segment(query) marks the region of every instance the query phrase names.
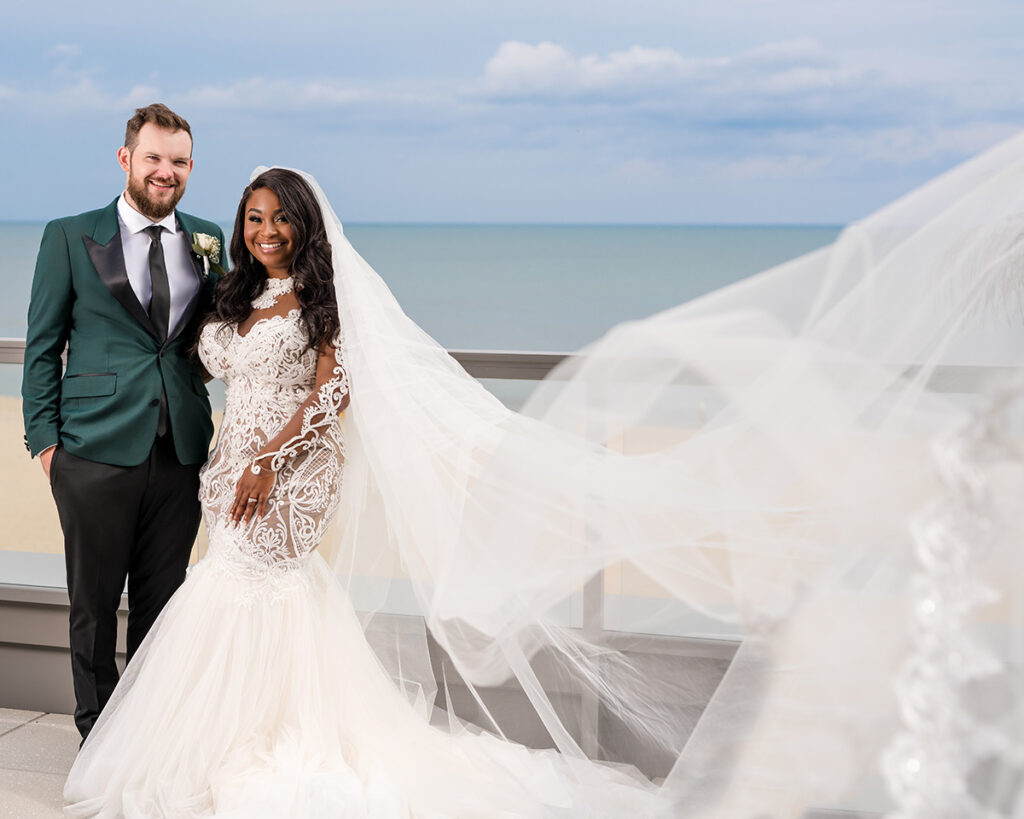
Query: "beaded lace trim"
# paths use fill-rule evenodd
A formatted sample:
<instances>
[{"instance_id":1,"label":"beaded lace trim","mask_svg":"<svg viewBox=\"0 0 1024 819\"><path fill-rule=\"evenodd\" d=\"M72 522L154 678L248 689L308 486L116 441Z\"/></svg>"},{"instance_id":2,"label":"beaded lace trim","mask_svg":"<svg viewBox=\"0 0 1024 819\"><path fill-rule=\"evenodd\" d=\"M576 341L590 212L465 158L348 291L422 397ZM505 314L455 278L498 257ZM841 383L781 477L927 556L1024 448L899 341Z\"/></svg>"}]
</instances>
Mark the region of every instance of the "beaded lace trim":
<instances>
[{"instance_id":1,"label":"beaded lace trim","mask_svg":"<svg viewBox=\"0 0 1024 819\"><path fill-rule=\"evenodd\" d=\"M263 292L251 301L251 306L258 310L271 308L275 305L280 297L293 291L294 287L294 280L291 276L284 278L276 278L268 277Z\"/></svg>"},{"instance_id":2,"label":"beaded lace trim","mask_svg":"<svg viewBox=\"0 0 1024 819\"><path fill-rule=\"evenodd\" d=\"M977 626L975 609L993 605L1003 595L986 580L983 568L992 551L1001 548L1000 538L1020 539L1019 522L1004 515L1016 505L1006 501L1006 483L1015 498L1024 466L1012 429L1010 406L1015 394L1009 390L960 426L935 441L932 449L945 492L911 521L917 571L912 580L913 607L909 653L894 683L903 726L891 742L882 757L882 769L897 807L886 819L998 819L1012 815L994 806L995 783L1000 764L1020 769L1019 710L996 699L997 692L1016 689L1011 672Z\"/></svg>"}]
</instances>

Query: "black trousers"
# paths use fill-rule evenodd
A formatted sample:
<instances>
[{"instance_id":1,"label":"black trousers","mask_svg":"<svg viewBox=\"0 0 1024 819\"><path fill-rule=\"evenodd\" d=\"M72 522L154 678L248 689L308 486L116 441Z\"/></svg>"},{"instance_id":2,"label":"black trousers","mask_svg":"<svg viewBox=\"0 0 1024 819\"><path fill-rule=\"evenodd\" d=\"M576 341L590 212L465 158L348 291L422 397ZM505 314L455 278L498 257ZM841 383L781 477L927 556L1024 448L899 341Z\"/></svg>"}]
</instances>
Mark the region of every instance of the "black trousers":
<instances>
[{"instance_id":1,"label":"black trousers","mask_svg":"<svg viewBox=\"0 0 1024 819\"><path fill-rule=\"evenodd\" d=\"M81 459L58 447L51 462L51 487L64 535L70 611L70 641L73 681L76 699L75 722L84 739L88 734L120 678L115 661L118 608L127 577L129 609L127 633L127 657L129 662L170 597L184 580L190 551L198 530L201 513L198 498L200 464L181 465L176 458L171 434L157 438L147 460L135 467L114 466Z\"/></svg>"}]
</instances>

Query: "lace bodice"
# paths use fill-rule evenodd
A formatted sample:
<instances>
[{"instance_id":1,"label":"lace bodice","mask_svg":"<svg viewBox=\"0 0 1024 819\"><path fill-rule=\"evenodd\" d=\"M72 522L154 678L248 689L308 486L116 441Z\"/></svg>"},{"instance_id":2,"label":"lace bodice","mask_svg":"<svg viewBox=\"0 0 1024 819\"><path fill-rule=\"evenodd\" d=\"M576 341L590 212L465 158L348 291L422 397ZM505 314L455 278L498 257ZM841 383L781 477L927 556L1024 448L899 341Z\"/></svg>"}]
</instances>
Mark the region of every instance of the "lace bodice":
<instances>
[{"instance_id":1,"label":"lace bodice","mask_svg":"<svg viewBox=\"0 0 1024 819\"><path fill-rule=\"evenodd\" d=\"M316 351L309 346L307 335L298 309L292 309L286 313L257 319L245 336L239 335L237 326L229 324L211 324L204 328L199 347L200 356L209 373L214 377L224 380L230 392L244 380L253 386L260 384L272 390L287 386L298 386L308 390L312 388L315 378Z\"/></svg>"},{"instance_id":2,"label":"lace bodice","mask_svg":"<svg viewBox=\"0 0 1024 819\"><path fill-rule=\"evenodd\" d=\"M239 570L255 575L285 569L317 547L337 508L344 449L338 413L348 392L348 379L340 358L340 338L336 342L337 362L332 379L316 390L317 351L310 347L307 331L298 308L285 313L257 319L244 336L239 334L237 324L211 323L204 328L199 341L199 355L207 371L227 384L227 397L224 416L215 450L201 473L200 495L212 553L230 560ZM235 526L228 516L239 477L259 453L299 415L301 430L274 453L273 462L276 478L264 516Z\"/></svg>"}]
</instances>

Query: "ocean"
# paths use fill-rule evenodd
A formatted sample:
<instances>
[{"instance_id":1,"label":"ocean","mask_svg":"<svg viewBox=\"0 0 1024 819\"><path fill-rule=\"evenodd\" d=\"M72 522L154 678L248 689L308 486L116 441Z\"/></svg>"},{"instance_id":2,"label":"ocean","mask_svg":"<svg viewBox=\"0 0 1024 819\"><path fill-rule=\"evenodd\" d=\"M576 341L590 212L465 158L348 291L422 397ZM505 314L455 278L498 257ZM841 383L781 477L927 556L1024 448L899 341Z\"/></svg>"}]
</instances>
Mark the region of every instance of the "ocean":
<instances>
[{"instance_id":1,"label":"ocean","mask_svg":"<svg viewBox=\"0 0 1024 819\"><path fill-rule=\"evenodd\" d=\"M387 282L407 313L446 348L569 352L595 339L617 323L654 314L832 242L842 227L838 226L553 225L352 224L345 228L351 242ZM24 337L31 280L43 223L0 223L0 282L6 297L0 301L0 337ZM18 394L18 383L10 365L0 375L0 394Z\"/></svg>"},{"instance_id":2,"label":"ocean","mask_svg":"<svg viewBox=\"0 0 1024 819\"><path fill-rule=\"evenodd\" d=\"M621 321L639 318L689 300L831 242L841 229L837 226L742 226L460 225L360 224L345 227L350 241L387 282L407 313L438 341L450 348L558 351L575 350ZM44 224L40 223L0 223L0 279L5 297L0 303L0 337L23 337L35 259Z\"/></svg>"}]
</instances>

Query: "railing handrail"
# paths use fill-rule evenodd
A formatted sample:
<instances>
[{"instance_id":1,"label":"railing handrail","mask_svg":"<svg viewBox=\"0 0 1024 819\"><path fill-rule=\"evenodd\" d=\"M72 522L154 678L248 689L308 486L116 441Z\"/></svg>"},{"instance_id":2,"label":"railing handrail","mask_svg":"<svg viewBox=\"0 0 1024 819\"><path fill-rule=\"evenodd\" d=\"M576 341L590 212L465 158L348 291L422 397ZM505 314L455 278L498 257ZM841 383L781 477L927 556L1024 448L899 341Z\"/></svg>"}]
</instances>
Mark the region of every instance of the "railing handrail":
<instances>
[{"instance_id":1,"label":"railing handrail","mask_svg":"<svg viewBox=\"0 0 1024 819\"><path fill-rule=\"evenodd\" d=\"M478 378L541 380L564 360L573 356L569 353L555 352L501 351L456 349L448 351L471 375ZM22 364L24 359L25 338L6 337L0 339L0 364Z\"/></svg>"},{"instance_id":2,"label":"railing handrail","mask_svg":"<svg viewBox=\"0 0 1024 819\"><path fill-rule=\"evenodd\" d=\"M534 381L543 379L562 362L576 357L576 353L502 350L449 349L449 354L474 378L526 380ZM942 393L975 393L998 384L1011 383L1011 379L1024 377L1024 367L985 365L942 365L932 368L927 382L929 390ZM1 337L0 342L0 364L21 364L24 360L25 338ZM698 371L690 371L678 381L694 387L709 383ZM913 379L921 368L917 365L910 365L902 373L904 378Z\"/></svg>"}]
</instances>

